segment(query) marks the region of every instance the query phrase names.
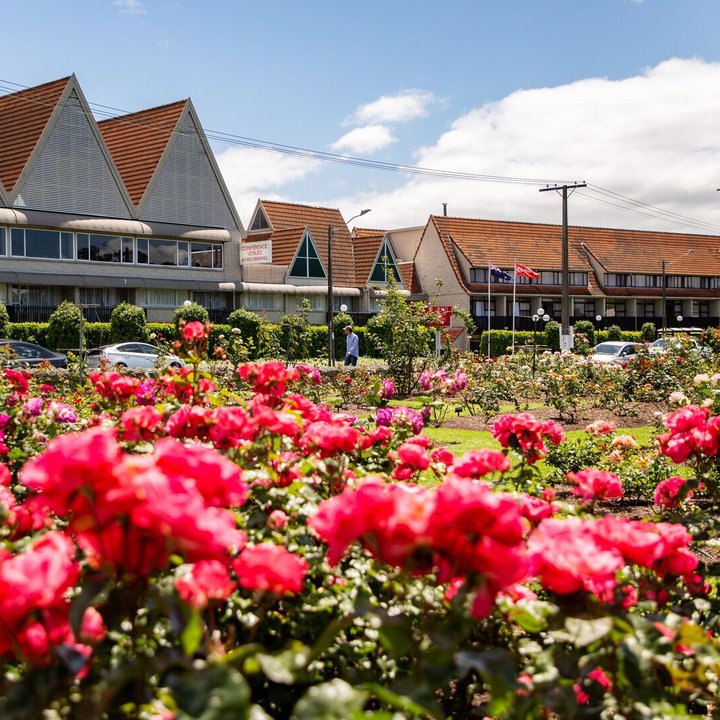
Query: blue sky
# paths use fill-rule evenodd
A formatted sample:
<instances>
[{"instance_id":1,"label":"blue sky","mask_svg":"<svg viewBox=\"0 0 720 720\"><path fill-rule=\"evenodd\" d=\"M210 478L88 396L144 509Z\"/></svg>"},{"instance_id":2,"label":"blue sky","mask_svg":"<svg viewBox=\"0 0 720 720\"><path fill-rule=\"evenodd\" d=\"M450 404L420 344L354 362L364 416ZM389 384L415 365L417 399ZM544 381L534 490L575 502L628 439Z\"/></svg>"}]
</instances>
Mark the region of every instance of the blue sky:
<instances>
[{"instance_id":1,"label":"blue sky","mask_svg":"<svg viewBox=\"0 0 720 720\"><path fill-rule=\"evenodd\" d=\"M301 0L205 0L26 0L5 5L2 91L52 80L74 72L95 112L103 105L129 112L191 97L206 130L385 162L488 175L557 181L586 180L592 187L572 199L571 223L720 233L720 77L720 4L713 0L585 0L433 0ZM362 207L373 207L365 226L392 227L422 224L447 201L449 214L558 223L561 203L534 184L477 182L422 177L317 161L212 141L213 149L245 223L258 196L339 207L348 218ZM625 198L637 199L647 206L630 206Z\"/></svg>"}]
</instances>

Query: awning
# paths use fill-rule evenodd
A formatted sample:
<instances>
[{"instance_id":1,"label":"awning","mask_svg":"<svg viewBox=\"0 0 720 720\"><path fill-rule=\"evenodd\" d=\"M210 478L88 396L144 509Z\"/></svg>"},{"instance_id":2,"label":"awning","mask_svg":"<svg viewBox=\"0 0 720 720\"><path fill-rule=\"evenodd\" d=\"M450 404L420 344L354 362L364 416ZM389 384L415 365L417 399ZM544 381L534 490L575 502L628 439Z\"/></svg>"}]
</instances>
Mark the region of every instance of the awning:
<instances>
[{"instance_id":1,"label":"awning","mask_svg":"<svg viewBox=\"0 0 720 720\"><path fill-rule=\"evenodd\" d=\"M222 228L210 228L118 218L88 217L16 208L0 208L0 224L23 226L30 226L93 233L97 232L118 235L135 235L174 238L201 241L228 242L232 239L231 230Z\"/></svg>"},{"instance_id":2,"label":"awning","mask_svg":"<svg viewBox=\"0 0 720 720\"><path fill-rule=\"evenodd\" d=\"M307 285L307 286L287 284L257 283L245 282L236 283L243 292L251 292L273 294L296 295L328 295L328 290L327 286L317 285ZM333 296L338 296L355 297L360 296L361 292L358 288L333 286Z\"/></svg>"}]
</instances>

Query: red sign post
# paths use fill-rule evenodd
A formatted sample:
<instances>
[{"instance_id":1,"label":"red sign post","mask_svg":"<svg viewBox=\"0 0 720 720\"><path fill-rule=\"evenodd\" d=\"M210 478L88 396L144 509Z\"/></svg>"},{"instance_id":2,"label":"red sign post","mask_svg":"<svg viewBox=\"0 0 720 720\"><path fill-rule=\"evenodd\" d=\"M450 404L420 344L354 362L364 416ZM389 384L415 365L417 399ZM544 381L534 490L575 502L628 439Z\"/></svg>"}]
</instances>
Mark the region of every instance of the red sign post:
<instances>
[{"instance_id":1,"label":"red sign post","mask_svg":"<svg viewBox=\"0 0 720 720\"><path fill-rule=\"evenodd\" d=\"M430 310L440 318L439 327L449 327L451 323L453 307L451 306L431 306Z\"/></svg>"}]
</instances>

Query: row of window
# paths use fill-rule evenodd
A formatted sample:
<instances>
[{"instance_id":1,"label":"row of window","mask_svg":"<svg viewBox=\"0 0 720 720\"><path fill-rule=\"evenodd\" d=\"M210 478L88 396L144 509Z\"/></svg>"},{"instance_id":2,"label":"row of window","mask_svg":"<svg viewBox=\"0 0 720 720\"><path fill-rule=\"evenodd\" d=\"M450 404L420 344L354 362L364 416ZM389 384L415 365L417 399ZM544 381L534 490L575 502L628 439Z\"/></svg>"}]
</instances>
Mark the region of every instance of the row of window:
<instances>
[{"instance_id":1,"label":"row of window","mask_svg":"<svg viewBox=\"0 0 720 720\"><path fill-rule=\"evenodd\" d=\"M216 269L223 269L223 245L216 243L194 242L67 232L26 228L11 228L8 241L6 228L0 228L0 256L7 256L45 259L72 260L109 263L121 263Z\"/></svg>"},{"instance_id":2,"label":"row of window","mask_svg":"<svg viewBox=\"0 0 720 720\"><path fill-rule=\"evenodd\" d=\"M528 285L562 285L562 273L558 271L539 271L540 278L532 278L517 276L516 278L517 284ZM580 287L587 286L588 282L588 272L570 272L568 282L569 286L576 286ZM486 283L488 279L488 268L471 268L470 273L470 281L476 283ZM507 284L512 284L513 269L506 269L501 271L510 276L511 280L498 278L490 273L490 279L491 283Z\"/></svg>"},{"instance_id":3,"label":"row of window","mask_svg":"<svg viewBox=\"0 0 720 720\"><path fill-rule=\"evenodd\" d=\"M645 274L606 273L604 277L604 283L606 287L662 288L662 275ZM666 279L668 288L689 289L720 289L720 278L716 277L679 275L667 275Z\"/></svg>"}]
</instances>

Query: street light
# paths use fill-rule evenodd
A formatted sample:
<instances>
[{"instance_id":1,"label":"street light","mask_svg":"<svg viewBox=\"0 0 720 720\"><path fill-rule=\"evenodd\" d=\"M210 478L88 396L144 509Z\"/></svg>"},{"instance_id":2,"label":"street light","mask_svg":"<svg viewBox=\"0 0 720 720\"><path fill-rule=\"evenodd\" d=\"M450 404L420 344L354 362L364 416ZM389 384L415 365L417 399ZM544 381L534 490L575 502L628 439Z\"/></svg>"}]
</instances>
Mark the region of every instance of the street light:
<instances>
[{"instance_id":1,"label":"street light","mask_svg":"<svg viewBox=\"0 0 720 720\"><path fill-rule=\"evenodd\" d=\"M329 366L333 367L335 362L333 316L334 318L333 293L332 262L332 249L334 233L334 229L332 225L328 225L328 239L327 252L328 256L327 269L328 290L327 305L328 345L328 356ZM353 220L370 212L370 208L362 210L345 222L345 227Z\"/></svg>"},{"instance_id":2,"label":"street light","mask_svg":"<svg viewBox=\"0 0 720 720\"><path fill-rule=\"evenodd\" d=\"M662 312L663 330L667 329L667 289L666 266L672 264L686 256L693 253L696 249L690 249L672 260L668 261L664 259L661 260L662 275Z\"/></svg>"},{"instance_id":3,"label":"street light","mask_svg":"<svg viewBox=\"0 0 720 720\"><path fill-rule=\"evenodd\" d=\"M549 315L545 314L544 308L540 307L532 317L533 323L533 337L534 341L533 346L533 357L532 372L534 378L536 370L537 346L537 323L540 319L547 323L550 319Z\"/></svg>"}]
</instances>

